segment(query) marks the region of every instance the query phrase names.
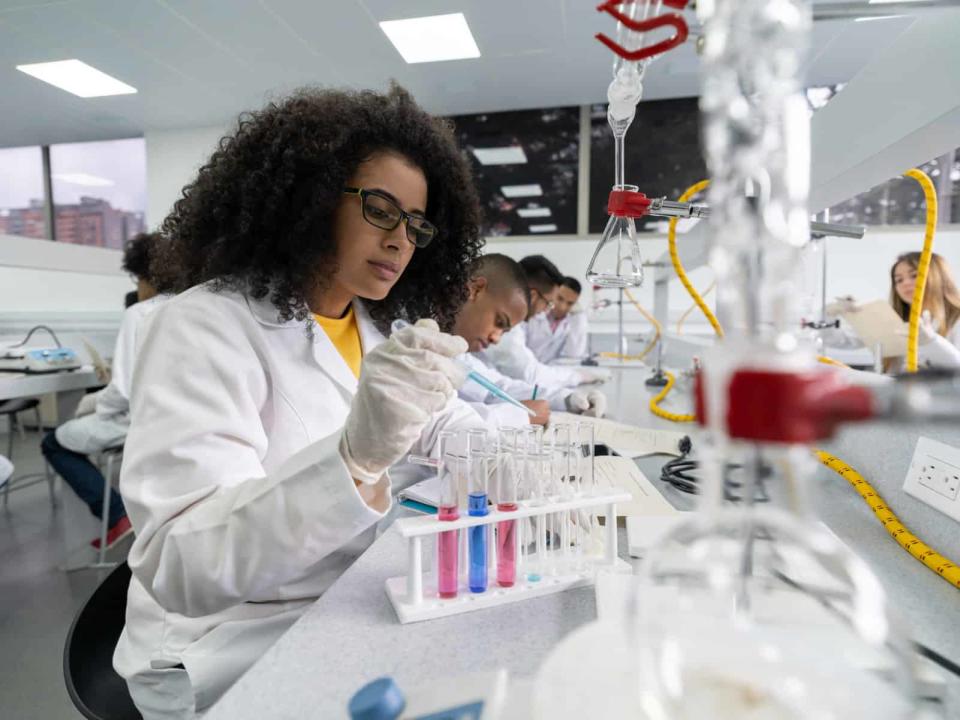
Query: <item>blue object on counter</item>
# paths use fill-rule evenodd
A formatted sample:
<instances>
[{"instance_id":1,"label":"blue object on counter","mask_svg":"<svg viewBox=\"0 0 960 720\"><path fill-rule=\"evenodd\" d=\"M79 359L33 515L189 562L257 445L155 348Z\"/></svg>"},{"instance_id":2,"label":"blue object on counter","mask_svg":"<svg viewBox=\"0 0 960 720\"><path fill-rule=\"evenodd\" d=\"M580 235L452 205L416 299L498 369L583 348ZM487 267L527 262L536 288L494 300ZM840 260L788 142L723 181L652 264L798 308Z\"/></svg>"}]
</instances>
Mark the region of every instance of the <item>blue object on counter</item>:
<instances>
[{"instance_id":1,"label":"blue object on counter","mask_svg":"<svg viewBox=\"0 0 960 720\"><path fill-rule=\"evenodd\" d=\"M386 676L372 681L358 690L350 700L348 708L351 720L395 720L399 718L406 706L406 701L399 687L392 677Z\"/></svg>"}]
</instances>

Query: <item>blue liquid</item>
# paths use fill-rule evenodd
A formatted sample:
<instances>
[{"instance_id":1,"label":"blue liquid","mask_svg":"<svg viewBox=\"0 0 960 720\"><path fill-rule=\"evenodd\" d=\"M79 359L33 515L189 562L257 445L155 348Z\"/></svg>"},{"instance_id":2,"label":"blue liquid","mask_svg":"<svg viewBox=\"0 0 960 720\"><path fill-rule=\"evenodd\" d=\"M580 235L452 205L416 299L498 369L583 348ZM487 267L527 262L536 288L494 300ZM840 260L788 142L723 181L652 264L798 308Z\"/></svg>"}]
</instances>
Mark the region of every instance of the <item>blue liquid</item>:
<instances>
[{"instance_id":1,"label":"blue liquid","mask_svg":"<svg viewBox=\"0 0 960 720\"><path fill-rule=\"evenodd\" d=\"M487 591L488 583L487 526L477 526L469 528L468 533L469 565L469 588L471 592L480 593ZM486 493L477 493L468 495L468 514L472 516L484 516L488 514Z\"/></svg>"}]
</instances>

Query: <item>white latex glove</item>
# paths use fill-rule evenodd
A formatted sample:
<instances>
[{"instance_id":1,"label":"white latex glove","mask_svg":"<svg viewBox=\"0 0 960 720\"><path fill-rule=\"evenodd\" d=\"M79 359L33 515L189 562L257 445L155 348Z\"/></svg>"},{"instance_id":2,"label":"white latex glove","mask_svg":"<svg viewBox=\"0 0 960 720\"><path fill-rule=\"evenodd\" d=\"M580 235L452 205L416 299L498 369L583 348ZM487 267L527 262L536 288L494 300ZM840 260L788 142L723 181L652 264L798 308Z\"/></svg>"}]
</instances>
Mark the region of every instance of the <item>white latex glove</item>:
<instances>
[{"instance_id":1,"label":"white latex glove","mask_svg":"<svg viewBox=\"0 0 960 720\"><path fill-rule=\"evenodd\" d=\"M340 453L352 477L361 482L372 484L379 481L386 469L403 457L430 421L433 414L443 409L466 378L466 373L452 358L469 350L466 341L459 337L441 333L433 320L423 319L413 325L393 333L390 338L364 357L357 391L340 440Z\"/></svg>"},{"instance_id":2,"label":"white latex glove","mask_svg":"<svg viewBox=\"0 0 960 720\"><path fill-rule=\"evenodd\" d=\"M14 466L6 456L0 454L0 487L2 487L10 478L13 474L14 470Z\"/></svg>"},{"instance_id":3,"label":"white latex glove","mask_svg":"<svg viewBox=\"0 0 960 720\"><path fill-rule=\"evenodd\" d=\"M828 316L835 317L846 314L856 312L858 308L856 301L852 296L847 296L843 297L837 297L834 302L825 306L824 310Z\"/></svg>"},{"instance_id":4,"label":"white latex glove","mask_svg":"<svg viewBox=\"0 0 960 720\"><path fill-rule=\"evenodd\" d=\"M608 381L611 377L611 373L609 370L600 368L577 368L578 384L599 384Z\"/></svg>"},{"instance_id":5,"label":"white latex glove","mask_svg":"<svg viewBox=\"0 0 960 720\"><path fill-rule=\"evenodd\" d=\"M607 408L607 400L604 394L598 390L574 390L565 400L567 408L571 412L581 414L592 417L603 417Z\"/></svg>"},{"instance_id":6,"label":"white latex glove","mask_svg":"<svg viewBox=\"0 0 960 720\"><path fill-rule=\"evenodd\" d=\"M933 323L931 314L929 310L924 310L920 317L918 325L918 343L923 346L930 344L938 335ZM909 337L909 326L908 324L896 331L898 336Z\"/></svg>"}]
</instances>

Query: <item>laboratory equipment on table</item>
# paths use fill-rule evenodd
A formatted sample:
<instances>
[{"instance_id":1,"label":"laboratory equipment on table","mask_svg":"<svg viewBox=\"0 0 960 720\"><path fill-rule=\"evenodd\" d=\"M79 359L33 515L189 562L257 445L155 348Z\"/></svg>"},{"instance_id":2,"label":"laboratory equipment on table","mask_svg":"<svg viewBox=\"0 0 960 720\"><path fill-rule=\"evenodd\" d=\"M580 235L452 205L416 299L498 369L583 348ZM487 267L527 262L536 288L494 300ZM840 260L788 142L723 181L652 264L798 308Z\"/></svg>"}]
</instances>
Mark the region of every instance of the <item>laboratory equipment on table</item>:
<instances>
[{"instance_id":1,"label":"laboratory equipment on table","mask_svg":"<svg viewBox=\"0 0 960 720\"><path fill-rule=\"evenodd\" d=\"M441 507L438 515L397 519L393 526L408 542L407 575L386 580L387 593L402 623L431 619L507 603L592 584L598 570L629 572L631 567L617 556L616 504L629 501L631 494L618 488L605 488L594 493L576 492L571 467L576 444L570 441L569 429L562 431L559 443L550 435L545 443L541 429L532 430L501 429L495 442L484 442L479 433L467 437L465 444L448 432L442 439L442 461L437 464L440 479ZM570 530L574 517L586 529L586 520L594 511L605 514L603 538L578 550L580 542ZM423 572L423 537L437 536L437 571ZM459 573L460 529L466 530L469 572ZM496 477L496 509L489 509L485 482ZM465 514L457 500L457 488L460 483L469 488ZM496 567L497 583L491 588L487 580L489 567ZM450 451L453 446L469 448L465 456ZM496 544L488 542L491 528L497 528ZM483 512L480 508L480 487L484 487ZM526 554L516 562L522 548Z\"/></svg>"},{"instance_id":2,"label":"laboratory equipment on table","mask_svg":"<svg viewBox=\"0 0 960 720\"><path fill-rule=\"evenodd\" d=\"M0 346L0 372L23 372L31 374L51 373L77 369L82 366L75 351L70 348L63 347L53 330L43 325L32 327L24 339L18 343ZM37 330L43 330L52 336L56 344L56 348L30 348L24 347Z\"/></svg>"},{"instance_id":3,"label":"laboratory equipment on table","mask_svg":"<svg viewBox=\"0 0 960 720\"><path fill-rule=\"evenodd\" d=\"M536 412L517 400L497 386L495 383L473 369L464 362L454 359L453 361L459 365L466 373L467 380L472 381L480 385L501 400L527 412L532 417L536 416ZM401 319L396 319L391 325L391 330L394 332L410 326L409 323Z\"/></svg>"},{"instance_id":4,"label":"laboratory equipment on table","mask_svg":"<svg viewBox=\"0 0 960 720\"><path fill-rule=\"evenodd\" d=\"M486 430L472 430L467 433L468 491L468 512L471 517L485 517L488 513L487 476L489 466L486 446ZM468 528L469 543L469 590L474 593L481 593L487 591L488 579L488 543L489 525L479 525Z\"/></svg>"},{"instance_id":5,"label":"laboratory equipment on table","mask_svg":"<svg viewBox=\"0 0 960 720\"><path fill-rule=\"evenodd\" d=\"M587 280L598 286L621 288L641 285L643 278L642 262L636 235L635 219L648 213L651 202L636 186L627 184L624 177L625 138L636 112L636 106L641 98L643 77L648 64L654 57L684 42L689 31L682 15L672 12L663 12L663 5L680 11L686 6L688 0L610 0L597 8L618 20L616 42L601 33L596 37L615 53L612 79L607 90L608 106L607 117L614 139L614 183L608 199L608 221L586 272ZM664 27L673 27L674 35L657 43L651 42L651 32Z\"/></svg>"},{"instance_id":6,"label":"laboratory equipment on table","mask_svg":"<svg viewBox=\"0 0 960 720\"><path fill-rule=\"evenodd\" d=\"M697 385L698 416L708 432L703 448L702 511L667 534L647 555L627 624L635 641L636 694L650 715L666 718L872 718L910 718L916 702L907 634L901 621L886 602L884 590L867 566L820 526L808 520L803 494L816 463L808 444L830 436L837 423L870 416L867 393L818 368L814 348L800 339L799 259L811 235L806 199L809 170L809 123L797 75L810 27L810 8L805 0L782 0L776 13L765 0L748 0L703 6L706 35L702 97L706 157L711 174L709 220L713 242L711 258L721 292L717 308L725 319L723 338L706 354ZM722 501L724 468L732 461L744 464L743 502L733 508ZM766 475L778 501L757 505L754 489Z\"/></svg>"}]
</instances>

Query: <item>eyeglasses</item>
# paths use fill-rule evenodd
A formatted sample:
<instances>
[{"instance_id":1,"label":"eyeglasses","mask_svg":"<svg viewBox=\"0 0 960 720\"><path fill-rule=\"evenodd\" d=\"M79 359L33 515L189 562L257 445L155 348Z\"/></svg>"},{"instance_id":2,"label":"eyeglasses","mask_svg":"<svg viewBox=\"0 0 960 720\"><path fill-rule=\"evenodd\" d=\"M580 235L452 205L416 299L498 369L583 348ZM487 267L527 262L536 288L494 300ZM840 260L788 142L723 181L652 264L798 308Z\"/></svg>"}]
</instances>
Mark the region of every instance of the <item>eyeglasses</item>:
<instances>
[{"instance_id":1,"label":"eyeglasses","mask_svg":"<svg viewBox=\"0 0 960 720\"><path fill-rule=\"evenodd\" d=\"M392 200L383 194L376 191L359 188L345 187L342 191L347 194L359 195L361 199L362 215L366 222L380 229L391 231L395 229L402 221L406 221L406 234L409 241L419 248L424 248L429 245L438 232L436 227L423 217L409 214L402 209Z\"/></svg>"},{"instance_id":2,"label":"eyeglasses","mask_svg":"<svg viewBox=\"0 0 960 720\"><path fill-rule=\"evenodd\" d=\"M530 290L532 299L537 300L533 296L534 292L538 298L546 305L545 310L549 311L555 308L555 303L547 298L545 295L536 288L530 286Z\"/></svg>"}]
</instances>

